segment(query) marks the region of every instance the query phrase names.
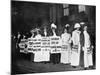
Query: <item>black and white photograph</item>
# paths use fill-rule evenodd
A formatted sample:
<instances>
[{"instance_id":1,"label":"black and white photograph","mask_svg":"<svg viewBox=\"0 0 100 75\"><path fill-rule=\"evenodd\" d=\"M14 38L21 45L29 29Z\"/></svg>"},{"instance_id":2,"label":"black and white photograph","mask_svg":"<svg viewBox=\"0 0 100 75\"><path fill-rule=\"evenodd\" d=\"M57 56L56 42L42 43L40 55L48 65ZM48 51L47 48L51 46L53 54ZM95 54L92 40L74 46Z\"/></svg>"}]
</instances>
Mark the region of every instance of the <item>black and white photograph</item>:
<instances>
[{"instance_id":1,"label":"black and white photograph","mask_svg":"<svg viewBox=\"0 0 100 75\"><path fill-rule=\"evenodd\" d=\"M12 75L23 74L27 74L44 73L57 72L78 71L95 70L96 68L96 6L94 5L77 4L61 3L41 2L25 1L15 0L11 0L11 48L11 73Z\"/></svg>"}]
</instances>

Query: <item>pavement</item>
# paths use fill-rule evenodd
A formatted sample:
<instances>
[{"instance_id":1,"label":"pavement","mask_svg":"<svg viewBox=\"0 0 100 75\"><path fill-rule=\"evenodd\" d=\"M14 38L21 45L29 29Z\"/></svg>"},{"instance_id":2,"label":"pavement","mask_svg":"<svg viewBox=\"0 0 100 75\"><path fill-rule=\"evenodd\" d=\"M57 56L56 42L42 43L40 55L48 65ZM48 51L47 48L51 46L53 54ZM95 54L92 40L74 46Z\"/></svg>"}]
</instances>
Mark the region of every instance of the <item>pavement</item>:
<instances>
[{"instance_id":1,"label":"pavement","mask_svg":"<svg viewBox=\"0 0 100 75\"><path fill-rule=\"evenodd\" d=\"M12 75L19 74L23 74L36 73L40 73L55 72L59 72L64 71L62 72L67 71L80 71L84 70L84 68L82 64L83 64L83 61L80 62L82 66L83 67L77 66L79 67L74 68L70 65L68 64L64 64L58 63L60 64L46 63L41 63L43 62L39 63L32 62L32 59L30 57L30 53L29 55L23 54L22 55L19 51L19 49L15 49L15 45L16 47L15 43L12 42L12 46L11 57L12 58L11 63L11 71ZM94 69L90 68L87 70L91 70L95 69L95 64L93 68ZM83 60L83 57L81 57L81 60ZM81 56L83 56L82 54Z\"/></svg>"},{"instance_id":2,"label":"pavement","mask_svg":"<svg viewBox=\"0 0 100 75\"><path fill-rule=\"evenodd\" d=\"M34 73L42 73L51 72L55 72L68 71L79 71L84 70L84 67L83 67L77 66L79 67L74 68L70 65L68 64L64 64L58 63L60 64L46 63L41 62L43 63L37 63L27 60L23 60L25 59L17 61L15 61L17 62L12 65L12 74L21 74ZM89 69L87 70L91 70L93 69Z\"/></svg>"}]
</instances>

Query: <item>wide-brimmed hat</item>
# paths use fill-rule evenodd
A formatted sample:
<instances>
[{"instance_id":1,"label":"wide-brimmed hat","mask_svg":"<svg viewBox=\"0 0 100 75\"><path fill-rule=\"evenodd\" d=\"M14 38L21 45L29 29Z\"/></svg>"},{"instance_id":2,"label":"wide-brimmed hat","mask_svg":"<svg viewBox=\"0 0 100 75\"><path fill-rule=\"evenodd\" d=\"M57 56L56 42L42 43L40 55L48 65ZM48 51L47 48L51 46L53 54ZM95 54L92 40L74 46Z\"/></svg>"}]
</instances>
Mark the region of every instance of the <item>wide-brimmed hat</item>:
<instances>
[{"instance_id":1,"label":"wide-brimmed hat","mask_svg":"<svg viewBox=\"0 0 100 75\"><path fill-rule=\"evenodd\" d=\"M67 24L65 26L66 28L70 26L71 25Z\"/></svg>"},{"instance_id":2,"label":"wide-brimmed hat","mask_svg":"<svg viewBox=\"0 0 100 75\"><path fill-rule=\"evenodd\" d=\"M57 26L53 23L51 24L51 28L55 28L56 30Z\"/></svg>"},{"instance_id":3,"label":"wide-brimmed hat","mask_svg":"<svg viewBox=\"0 0 100 75\"><path fill-rule=\"evenodd\" d=\"M75 23L74 28L80 28L81 27L79 23Z\"/></svg>"},{"instance_id":4,"label":"wide-brimmed hat","mask_svg":"<svg viewBox=\"0 0 100 75\"><path fill-rule=\"evenodd\" d=\"M80 22L81 25L84 25L86 23L84 22Z\"/></svg>"}]
</instances>

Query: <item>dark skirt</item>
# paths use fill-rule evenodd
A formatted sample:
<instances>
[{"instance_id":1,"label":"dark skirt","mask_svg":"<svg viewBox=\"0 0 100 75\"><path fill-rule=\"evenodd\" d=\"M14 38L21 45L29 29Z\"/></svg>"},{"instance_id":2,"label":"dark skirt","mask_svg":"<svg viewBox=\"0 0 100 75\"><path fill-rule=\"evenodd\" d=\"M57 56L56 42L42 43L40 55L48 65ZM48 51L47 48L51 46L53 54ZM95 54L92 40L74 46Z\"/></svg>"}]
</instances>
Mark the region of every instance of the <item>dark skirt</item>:
<instances>
[{"instance_id":1,"label":"dark skirt","mask_svg":"<svg viewBox=\"0 0 100 75\"><path fill-rule=\"evenodd\" d=\"M50 55L50 62L54 64L58 64L60 62L60 58L61 54L59 53L53 53L51 54Z\"/></svg>"}]
</instances>

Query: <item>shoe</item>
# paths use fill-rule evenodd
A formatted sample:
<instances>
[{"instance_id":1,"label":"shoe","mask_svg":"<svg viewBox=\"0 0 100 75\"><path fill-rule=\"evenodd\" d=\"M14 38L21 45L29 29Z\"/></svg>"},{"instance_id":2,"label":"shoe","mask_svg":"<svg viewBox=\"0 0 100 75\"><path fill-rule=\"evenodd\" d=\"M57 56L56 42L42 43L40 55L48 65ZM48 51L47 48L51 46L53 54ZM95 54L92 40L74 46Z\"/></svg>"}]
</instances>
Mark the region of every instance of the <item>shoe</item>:
<instances>
[{"instance_id":1,"label":"shoe","mask_svg":"<svg viewBox=\"0 0 100 75\"><path fill-rule=\"evenodd\" d=\"M71 66L74 68L76 68L76 66Z\"/></svg>"},{"instance_id":2,"label":"shoe","mask_svg":"<svg viewBox=\"0 0 100 75\"><path fill-rule=\"evenodd\" d=\"M90 68L86 67L85 66L84 70L88 70Z\"/></svg>"},{"instance_id":3,"label":"shoe","mask_svg":"<svg viewBox=\"0 0 100 75\"><path fill-rule=\"evenodd\" d=\"M90 69L94 69L94 67L93 66L89 66Z\"/></svg>"}]
</instances>

